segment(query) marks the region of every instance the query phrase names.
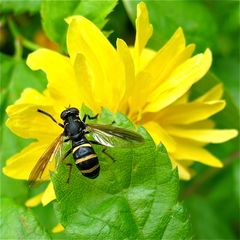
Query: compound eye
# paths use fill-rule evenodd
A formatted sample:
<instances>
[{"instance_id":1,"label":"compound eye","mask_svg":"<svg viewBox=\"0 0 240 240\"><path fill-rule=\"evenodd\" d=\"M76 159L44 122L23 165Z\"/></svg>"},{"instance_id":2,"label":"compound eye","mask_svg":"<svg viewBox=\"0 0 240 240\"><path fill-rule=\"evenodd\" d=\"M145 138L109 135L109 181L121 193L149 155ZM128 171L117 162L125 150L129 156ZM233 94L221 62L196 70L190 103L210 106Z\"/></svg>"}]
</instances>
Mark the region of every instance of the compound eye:
<instances>
[{"instance_id":1,"label":"compound eye","mask_svg":"<svg viewBox=\"0 0 240 240\"><path fill-rule=\"evenodd\" d=\"M69 108L65 110L61 113L61 116L60 114L61 119L65 120L67 117L67 116L74 115L78 115L79 114L79 110L76 108Z\"/></svg>"},{"instance_id":2,"label":"compound eye","mask_svg":"<svg viewBox=\"0 0 240 240\"><path fill-rule=\"evenodd\" d=\"M75 115L78 115L79 114L79 110L76 108L70 108L69 111L70 112Z\"/></svg>"},{"instance_id":3,"label":"compound eye","mask_svg":"<svg viewBox=\"0 0 240 240\"><path fill-rule=\"evenodd\" d=\"M62 120L66 120L65 119L68 114L67 110L64 110L61 114L60 116Z\"/></svg>"}]
</instances>

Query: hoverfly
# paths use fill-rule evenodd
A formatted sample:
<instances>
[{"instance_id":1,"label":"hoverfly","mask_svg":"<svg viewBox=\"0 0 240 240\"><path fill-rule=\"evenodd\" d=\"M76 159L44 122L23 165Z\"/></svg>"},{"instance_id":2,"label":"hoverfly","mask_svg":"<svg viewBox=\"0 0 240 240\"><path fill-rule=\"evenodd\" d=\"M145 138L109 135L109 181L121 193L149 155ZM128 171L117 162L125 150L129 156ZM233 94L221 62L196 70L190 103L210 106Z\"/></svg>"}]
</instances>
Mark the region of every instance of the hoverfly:
<instances>
[{"instance_id":1,"label":"hoverfly","mask_svg":"<svg viewBox=\"0 0 240 240\"><path fill-rule=\"evenodd\" d=\"M137 133L132 131L110 125L90 124L85 123L86 119L95 119L98 115L91 117L89 115L85 114L82 120L79 117L79 109L72 107L70 107L62 112L60 116L64 123L63 124L59 123L48 113L42 110L38 109L38 112L47 116L65 130L54 140L36 163L29 176L29 183L31 187L36 181L41 179L43 173L47 165L58 151L61 146L64 142L71 141L72 146L65 154L62 159L62 161L70 154L72 153L77 167L84 176L93 179L99 175L100 169L98 158L91 144L96 144L108 147L123 147L136 146L143 143L144 141L143 137ZM84 135L91 133L95 141L88 140ZM110 157L105 151L102 151Z\"/></svg>"}]
</instances>

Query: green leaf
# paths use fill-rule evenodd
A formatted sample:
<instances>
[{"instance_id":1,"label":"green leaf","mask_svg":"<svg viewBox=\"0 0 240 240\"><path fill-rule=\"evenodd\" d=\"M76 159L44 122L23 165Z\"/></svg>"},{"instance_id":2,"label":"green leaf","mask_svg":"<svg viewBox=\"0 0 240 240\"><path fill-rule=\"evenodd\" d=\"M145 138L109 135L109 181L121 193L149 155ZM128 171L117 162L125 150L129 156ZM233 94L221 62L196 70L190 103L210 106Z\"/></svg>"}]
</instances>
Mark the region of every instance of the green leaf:
<instances>
[{"instance_id":1,"label":"green leaf","mask_svg":"<svg viewBox=\"0 0 240 240\"><path fill-rule=\"evenodd\" d=\"M88 1L70 1L72 0L58 2L53 0L45 0L42 5L41 11L42 21L43 27L48 37L53 41L57 43L64 49L66 48L65 41L66 43L66 37L67 25L64 20L66 18L70 16L77 15L81 15L87 18L97 25L100 29L105 25L107 16L113 9L117 3L117 0L99 1L90 0Z\"/></svg>"},{"instance_id":2,"label":"green leaf","mask_svg":"<svg viewBox=\"0 0 240 240\"><path fill-rule=\"evenodd\" d=\"M66 183L68 172L67 168L62 164L52 178L57 198L57 204L56 208L60 216L60 222L64 225L67 238L72 239L170 239L191 239L190 223L187 214L181 205L177 201L179 187L179 183L177 170L173 170L169 159L165 149L162 145L157 148L150 136L142 127L137 130L145 139L145 143L142 147L128 148L108 148L107 151L116 161L113 163L110 158L101 152L103 146L93 146L99 158L101 167L101 172L99 177L95 179L88 179L82 176L80 172L74 164L69 184ZM132 123L123 115L119 113L113 116L117 126L133 129ZM110 116L108 111L104 109L97 123L109 123ZM67 159L73 164L72 156Z\"/></svg>"},{"instance_id":3,"label":"green leaf","mask_svg":"<svg viewBox=\"0 0 240 240\"><path fill-rule=\"evenodd\" d=\"M40 9L41 1L43 0L34 1L36 0L23 0L19 1L7 0L2 0L0 3L0 8L3 14L4 13L13 12L16 14L20 14L26 12L35 13L39 11Z\"/></svg>"},{"instance_id":4,"label":"green leaf","mask_svg":"<svg viewBox=\"0 0 240 240\"><path fill-rule=\"evenodd\" d=\"M193 230L197 239L209 239L207 240L214 239L212 240L219 239L235 239L235 238L231 231L226 224L225 225L224 219L219 216L218 212L214 211L211 205L204 198L198 197L193 197L195 198L191 198L186 202L189 210L191 214L191 218L193 226ZM221 208L223 207L225 206L221 206ZM218 211L220 210L219 208Z\"/></svg>"},{"instance_id":5,"label":"green leaf","mask_svg":"<svg viewBox=\"0 0 240 240\"><path fill-rule=\"evenodd\" d=\"M1 199L1 206L0 213L1 217L0 222L0 238L3 239L51 239L48 235L41 227L35 219L33 214L31 210L20 206L14 203L14 201L8 198L5 198Z\"/></svg>"},{"instance_id":6,"label":"green leaf","mask_svg":"<svg viewBox=\"0 0 240 240\"><path fill-rule=\"evenodd\" d=\"M148 46L156 50L160 49L161 45L163 45L172 35L176 31L178 27L182 27L184 31L188 43L196 43L198 50L203 50L207 47L214 48L215 44L217 29L216 23L209 10L201 1L193 1L185 0L183 1L144 1L146 4L149 12L150 22L152 23L154 31L152 36L149 42ZM136 14L136 5L141 1L133 1L123 0L126 10L129 16L133 23L135 22Z\"/></svg>"}]
</instances>

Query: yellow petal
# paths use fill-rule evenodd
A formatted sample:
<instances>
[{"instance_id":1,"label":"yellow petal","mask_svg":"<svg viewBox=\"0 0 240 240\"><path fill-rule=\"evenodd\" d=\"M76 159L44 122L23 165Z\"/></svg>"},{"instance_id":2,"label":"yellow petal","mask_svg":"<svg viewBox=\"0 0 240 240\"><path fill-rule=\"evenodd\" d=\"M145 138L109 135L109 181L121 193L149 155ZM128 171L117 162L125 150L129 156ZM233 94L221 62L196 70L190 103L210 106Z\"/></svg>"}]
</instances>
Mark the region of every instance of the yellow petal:
<instances>
[{"instance_id":1,"label":"yellow petal","mask_svg":"<svg viewBox=\"0 0 240 240\"><path fill-rule=\"evenodd\" d=\"M208 70L211 64L212 59L210 50L207 49L204 54L199 54L186 61L177 68L175 70L168 79L155 90L148 99L149 102L144 111L155 112L161 110L175 101L187 92L195 82L199 81L205 74Z\"/></svg>"},{"instance_id":2,"label":"yellow petal","mask_svg":"<svg viewBox=\"0 0 240 240\"><path fill-rule=\"evenodd\" d=\"M215 86L203 95L198 98L193 101L195 102L204 102L216 100L220 100L223 94L223 86L222 84L218 84Z\"/></svg>"},{"instance_id":3,"label":"yellow petal","mask_svg":"<svg viewBox=\"0 0 240 240\"><path fill-rule=\"evenodd\" d=\"M23 138L29 138L46 139L56 137L62 132L62 128L55 123L48 117L38 112L37 109L43 110L51 114L56 119L61 122L58 115L54 110L52 106L40 105L18 104L12 105L8 107L6 111L9 117L6 124L15 134Z\"/></svg>"},{"instance_id":4,"label":"yellow petal","mask_svg":"<svg viewBox=\"0 0 240 240\"><path fill-rule=\"evenodd\" d=\"M43 205L44 206L45 206L50 202L56 199L56 197L52 182L51 181L48 185L48 186L43 194L41 201Z\"/></svg>"},{"instance_id":5,"label":"yellow petal","mask_svg":"<svg viewBox=\"0 0 240 240\"><path fill-rule=\"evenodd\" d=\"M185 180L187 180L185 181L192 179L190 178L194 175L194 171L183 165L179 162L177 163L179 175L180 179Z\"/></svg>"},{"instance_id":6,"label":"yellow petal","mask_svg":"<svg viewBox=\"0 0 240 240\"><path fill-rule=\"evenodd\" d=\"M191 123L193 124L185 125L184 126L185 128L190 129L212 129L214 128L216 124L215 123L212 119L207 119L202 121Z\"/></svg>"},{"instance_id":7,"label":"yellow petal","mask_svg":"<svg viewBox=\"0 0 240 240\"><path fill-rule=\"evenodd\" d=\"M153 49L144 48L142 51L142 52L140 56L140 61L138 71L143 71L149 63L156 55L156 51L152 50ZM131 55L134 56L133 53L132 48L129 48L130 50Z\"/></svg>"},{"instance_id":8,"label":"yellow petal","mask_svg":"<svg viewBox=\"0 0 240 240\"><path fill-rule=\"evenodd\" d=\"M34 104L39 105L43 105L50 106L54 105L54 109L59 109L59 105L56 105L52 98L50 97L48 89L43 90L43 94L38 92L37 90L31 88L27 88L23 90L19 99L15 101L14 105L15 104L26 104L32 105ZM61 112L63 110L62 106L61 108Z\"/></svg>"},{"instance_id":9,"label":"yellow petal","mask_svg":"<svg viewBox=\"0 0 240 240\"><path fill-rule=\"evenodd\" d=\"M138 68L140 64L140 58L139 60L142 51L147 43L152 34L153 30L153 28L149 21L148 12L145 3L142 2L137 5L137 17L135 22L136 26L136 35L134 49L134 54L135 64L136 68Z\"/></svg>"},{"instance_id":10,"label":"yellow petal","mask_svg":"<svg viewBox=\"0 0 240 240\"><path fill-rule=\"evenodd\" d=\"M148 83L152 81L152 79L151 75L147 72L140 72L136 77L135 81L136 83L131 91L131 94L129 98L129 105L128 114L133 121L138 121L142 118L141 117L143 111L143 108L146 103L147 96L146 91L146 87Z\"/></svg>"},{"instance_id":11,"label":"yellow petal","mask_svg":"<svg viewBox=\"0 0 240 240\"><path fill-rule=\"evenodd\" d=\"M68 106L70 104L77 107L80 107L82 103L82 98L79 92L81 89L76 80L74 71L71 63L69 58L62 55L56 52L46 49L40 49L28 55L27 61L27 65L33 70L37 70L41 69L46 73L48 81L48 86L49 92L53 100L55 100L59 105L60 103L64 106Z\"/></svg>"},{"instance_id":12,"label":"yellow petal","mask_svg":"<svg viewBox=\"0 0 240 240\"><path fill-rule=\"evenodd\" d=\"M210 49L205 49L207 50L203 53L199 54L196 55L184 62L176 68L169 78L169 79L165 81L163 85L161 85L162 92L163 91L165 91L170 88L174 87L178 87L180 83L191 83L191 85L203 77L209 69L211 65L212 61L212 55ZM190 48L190 52L192 52L192 48ZM190 53L186 54L189 55Z\"/></svg>"},{"instance_id":13,"label":"yellow petal","mask_svg":"<svg viewBox=\"0 0 240 240\"><path fill-rule=\"evenodd\" d=\"M40 204L41 202L41 198L42 200L43 193L41 193L29 199L25 202L25 205L28 207L34 207Z\"/></svg>"},{"instance_id":14,"label":"yellow petal","mask_svg":"<svg viewBox=\"0 0 240 240\"><path fill-rule=\"evenodd\" d=\"M178 66L179 66L189 59L192 55L195 49L195 45L193 44L191 44L187 46L181 51L177 52L175 52L175 54L170 55L169 58L170 58L167 64L165 59L163 63L165 63L165 68L164 66L163 70L159 76L161 76L158 78L162 81L163 81L168 78L168 77L172 72L173 70L178 68Z\"/></svg>"},{"instance_id":15,"label":"yellow petal","mask_svg":"<svg viewBox=\"0 0 240 240\"><path fill-rule=\"evenodd\" d=\"M162 121L167 123L168 124L189 124L206 119L218 112L222 110L225 106L225 101L221 100L217 100L219 101L204 102L206 103L197 102L193 102L184 104L182 104L171 106L158 114Z\"/></svg>"},{"instance_id":16,"label":"yellow petal","mask_svg":"<svg viewBox=\"0 0 240 240\"><path fill-rule=\"evenodd\" d=\"M8 160L7 161L6 165L3 169L3 173L8 176L12 178L18 179L27 180L31 171L35 165L37 161L44 152L46 149L48 144L44 144L37 142L35 142L29 145L20 152L14 155Z\"/></svg>"},{"instance_id":17,"label":"yellow petal","mask_svg":"<svg viewBox=\"0 0 240 240\"><path fill-rule=\"evenodd\" d=\"M172 37L165 45L165 46L158 51L151 60L141 72L138 72L136 78L136 83L133 90L131 95L132 101L130 108L130 112L132 107L138 105L138 107L142 109L151 98L151 96L166 78L176 67L175 65L180 65L184 61L190 57L194 48L193 44L185 48L185 40L183 32L181 28L179 28ZM142 63L142 56L141 61Z\"/></svg>"},{"instance_id":18,"label":"yellow petal","mask_svg":"<svg viewBox=\"0 0 240 240\"><path fill-rule=\"evenodd\" d=\"M144 70L145 71L150 72L148 73L152 75L154 81L150 84L153 85L150 89L155 90L155 88L159 86L159 84L165 80L166 80L166 78L177 66L181 64L185 61L191 56L194 49L194 45L193 44L186 47L185 46L185 40L183 32L181 28L179 28L174 34L171 38L156 54L149 63Z\"/></svg>"},{"instance_id":19,"label":"yellow petal","mask_svg":"<svg viewBox=\"0 0 240 240\"><path fill-rule=\"evenodd\" d=\"M223 166L222 162L208 151L202 147L196 144L192 141L175 137L174 139L176 142L176 151L172 154L173 158L177 160L177 161L184 160L188 160L200 162L207 165L215 167L221 167Z\"/></svg>"},{"instance_id":20,"label":"yellow petal","mask_svg":"<svg viewBox=\"0 0 240 240\"><path fill-rule=\"evenodd\" d=\"M187 129L183 128L171 127L172 128L168 128L167 130L171 135L184 138L190 139L201 142L206 143L220 143L225 142L237 136L238 135L238 131L236 130L228 130L204 129Z\"/></svg>"},{"instance_id":21,"label":"yellow petal","mask_svg":"<svg viewBox=\"0 0 240 240\"><path fill-rule=\"evenodd\" d=\"M171 160L173 168L176 168L177 166L178 170L179 178L182 180L190 180L191 178L195 173L196 172L188 167L194 163L191 161L176 161L170 153L169 156L169 157Z\"/></svg>"},{"instance_id":22,"label":"yellow petal","mask_svg":"<svg viewBox=\"0 0 240 240\"><path fill-rule=\"evenodd\" d=\"M52 230L53 233L57 233L65 231L64 230L64 228L60 223L56 225Z\"/></svg>"},{"instance_id":23,"label":"yellow petal","mask_svg":"<svg viewBox=\"0 0 240 240\"><path fill-rule=\"evenodd\" d=\"M149 131L149 132L156 144L163 143L163 144L166 148L168 152L172 152L175 151L175 144L174 140L160 125L155 122L148 122L142 125Z\"/></svg>"},{"instance_id":24,"label":"yellow petal","mask_svg":"<svg viewBox=\"0 0 240 240\"><path fill-rule=\"evenodd\" d=\"M79 53L83 54L89 67L91 71L93 82L93 87L94 99L100 106L104 106L115 112L117 110L119 103L122 98L124 94L125 88L125 78L124 67L116 51L101 32L95 25L85 18L80 16L78 18L77 16L73 18L72 17L69 26L67 36L67 44L69 53L72 61L74 62L77 54Z\"/></svg>"},{"instance_id":25,"label":"yellow petal","mask_svg":"<svg viewBox=\"0 0 240 240\"><path fill-rule=\"evenodd\" d=\"M176 105L188 103L189 96L190 92L189 91L187 92L178 99L173 103L172 102L171 106Z\"/></svg>"},{"instance_id":26,"label":"yellow petal","mask_svg":"<svg viewBox=\"0 0 240 240\"><path fill-rule=\"evenodd\" d=\"M120 103L119 111L124 112L126 111L127 107L127 103L126 101L131 94L136 83L135 78L135 70L133 60L130 53L129 49L127 45L123 40L119 39L117 39L117 51L124 65L125 70L126 88L125 93L123 99L124 101Z\"/></svg>"},{"instance_id":27,"label":"yellow petal","mask_svg":"<svg viewBox=\"0 0 240 240\"><path fill-rule=\"evenodd\" d=\"M21 97L14 103L17 104L26 104L26 103L30 104L34 104L49 105L52 103L50 98L48 98L42 94L37 91L37 90L30 88L25 88L21 94Z\"/></svg>"},{"instance_id":28,"label":"yellow petal","mask_svg":"<svg viewBox=\"0 0 240 240\"><path fill-rule=\"evenodd\" d=\"M74 64L74 67L76 78L78 82L81 87L81 91L79 91L79 93L82 97L83 99L83 103L95 112L99 112L100 110L100 106L97 105L94 98L93 89L93 80L85 58L82 54L78 53L76 56Z\"/></svg>"}]
</instances>

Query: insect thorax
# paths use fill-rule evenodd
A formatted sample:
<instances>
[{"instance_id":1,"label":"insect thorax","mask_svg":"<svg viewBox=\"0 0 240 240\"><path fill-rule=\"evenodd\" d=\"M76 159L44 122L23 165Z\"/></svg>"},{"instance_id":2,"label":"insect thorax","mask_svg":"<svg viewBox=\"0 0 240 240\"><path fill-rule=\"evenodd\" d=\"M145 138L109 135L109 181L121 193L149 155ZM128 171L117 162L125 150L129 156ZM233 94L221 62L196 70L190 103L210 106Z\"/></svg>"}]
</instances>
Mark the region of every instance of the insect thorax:
<instances>
[{"instance_id":1,"label":"insect thorax","mask_svg":"<svg viewBox=\"0 0 240 240\"><path fill-rule=\"evenodd\" d=\"M65 135L67 136L72 140L76 140L81 139L84 135L83 131L85 128L85 124L80 120L78 116L68 116L66 120L64 121L64 125Z\"/></svg>"}]
</instances>

